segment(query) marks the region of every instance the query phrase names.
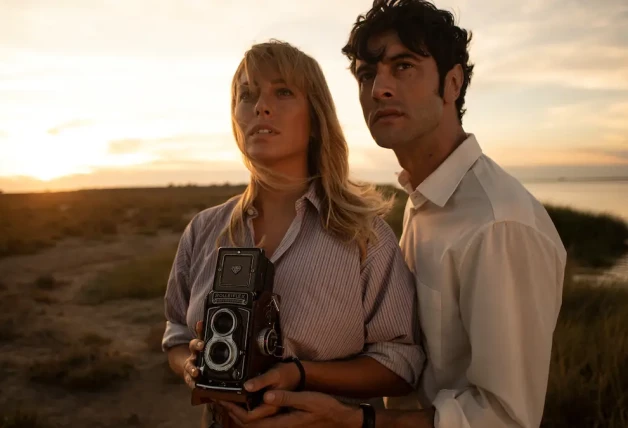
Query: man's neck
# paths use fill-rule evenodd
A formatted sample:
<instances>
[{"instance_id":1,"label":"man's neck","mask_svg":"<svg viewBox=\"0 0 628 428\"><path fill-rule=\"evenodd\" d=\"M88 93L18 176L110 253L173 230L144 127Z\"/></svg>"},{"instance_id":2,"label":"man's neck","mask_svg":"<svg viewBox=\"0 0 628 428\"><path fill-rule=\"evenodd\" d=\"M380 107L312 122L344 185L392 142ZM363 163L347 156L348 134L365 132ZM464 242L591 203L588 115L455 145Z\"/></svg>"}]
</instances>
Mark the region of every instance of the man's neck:
<instances>
[{"instance_id":1,"label":"man's neck","mask_svg":"<svg viewBox=\"0 0 628 428\"><path fill-rule=\"evenodd\" d=\"M450 127L448 132L446 127L441 127L432 133L398 148L394 149L396 156L401 167L408 172L413 190L419 185L439 167L458 147L467 137L461 125L455 127Z\"/></svg>"}]
</instances>

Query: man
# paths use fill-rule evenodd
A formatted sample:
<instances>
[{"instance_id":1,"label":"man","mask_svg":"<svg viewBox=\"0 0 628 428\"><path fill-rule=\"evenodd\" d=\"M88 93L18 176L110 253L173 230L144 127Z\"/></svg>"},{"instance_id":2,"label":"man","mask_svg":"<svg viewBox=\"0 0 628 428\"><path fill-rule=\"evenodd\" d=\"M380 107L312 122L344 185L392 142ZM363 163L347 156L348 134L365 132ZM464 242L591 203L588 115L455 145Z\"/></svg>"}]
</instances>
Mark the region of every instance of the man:
<instances>
[{"instance_id":1,"label":"man","mask_svg":"<svg viewBox=\"0 0 628 428\"><path fill-rule=\"evenodd\" d=\"M420 309L420 320L428 361L415 397L388 401L388 410L378 411L350 408L321 393L273 391L265 396L268 404L293 408L297 411L252 423L251 427L433 427L538 427L542 419L550 361L552 338L561 304L566 253L557 232L543 206L526 191L523 186L483 153L474 135L463 131L464 99L474 69L467 53L471 35L454 25L453 16L423 0L375 1L373 8L356 22L343 52L351 61L351 69L358 82L361 106L371 134L379 146L393 150L403 170L398 180L409 194L400 243L406 259L415 275ZM246 422L247 415L230 406L235 417Z\"/></svg>"}]
</instances>

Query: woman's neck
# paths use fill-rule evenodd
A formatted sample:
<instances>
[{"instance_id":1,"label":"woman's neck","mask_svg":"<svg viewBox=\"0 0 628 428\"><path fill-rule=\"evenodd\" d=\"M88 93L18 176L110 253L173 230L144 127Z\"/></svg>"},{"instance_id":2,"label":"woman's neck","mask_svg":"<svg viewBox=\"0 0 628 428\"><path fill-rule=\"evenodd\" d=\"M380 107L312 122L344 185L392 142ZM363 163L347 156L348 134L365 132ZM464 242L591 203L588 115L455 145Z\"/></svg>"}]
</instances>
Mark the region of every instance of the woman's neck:
<instances>
[{"instance_id":1,"label":"woman's neck","mask_svg":"<svg viewBox=\"0 0 628 428\"><path fill-rule=\"evenodd\" d=\"M306 192L309 187L307 159L303 159L294 159L270 166L274 172L285 178L284 184L293 184L289 190L281 189L276 190L259 184L257 195L254 203L261 216L268 218L279 216L293 215L295 211L295 202Z\"/></svg>"},{"instance_id":2,"label":"woman's neck","mask_svg":"<svg viewBox=\"0 0 628 428\"><path fill-rule=\"evenodd\" d=\"M306 183L290 190L275 190L260 186L255 202L255 205L261 215L267 218L271 218L278 216L292 215L296 212L295 205L296 201L306 193L310 183Z\"/></svg>"}]
</instances>

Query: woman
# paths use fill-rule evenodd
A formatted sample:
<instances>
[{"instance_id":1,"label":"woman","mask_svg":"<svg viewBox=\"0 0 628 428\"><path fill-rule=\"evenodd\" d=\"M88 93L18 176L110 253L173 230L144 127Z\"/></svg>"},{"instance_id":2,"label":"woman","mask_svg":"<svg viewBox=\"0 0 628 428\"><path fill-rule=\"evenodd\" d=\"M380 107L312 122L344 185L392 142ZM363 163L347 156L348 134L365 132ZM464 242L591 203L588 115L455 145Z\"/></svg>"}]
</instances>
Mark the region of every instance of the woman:
<instances>
[{"instance_id":1,"label":"woman","mask_svg":"<svg viewBox=\"0 0 628 428\"><path fill-rule=\"evenodd\" d=\"M165 294L166 329L163 340L171 368L193 388L196 374L193 362L202 343L193 336L197 322L203 318L203 300L212 286L218 246L261 246L275 266L274 291L281 296L281 324L285 357L299 357L305 372L305 389L335 394L348 400L407 394L418 380L424 356L415 342L416 309L413 276L405 264L394 233L381 217L391 207L373 187L360 186L349 180L348 149L324 75L315 60L286 43L272 41L254 46L246 53L233 78L231 107L233 132L245 164L251 173L251 181L243 194L197 214L183 233ZM279 363L267 376L253 380L252 389L271 388L294 389L302 377L295 363ZM261 408L251 417L267 415L275 410Z\"/></svg>"}]
</instances>

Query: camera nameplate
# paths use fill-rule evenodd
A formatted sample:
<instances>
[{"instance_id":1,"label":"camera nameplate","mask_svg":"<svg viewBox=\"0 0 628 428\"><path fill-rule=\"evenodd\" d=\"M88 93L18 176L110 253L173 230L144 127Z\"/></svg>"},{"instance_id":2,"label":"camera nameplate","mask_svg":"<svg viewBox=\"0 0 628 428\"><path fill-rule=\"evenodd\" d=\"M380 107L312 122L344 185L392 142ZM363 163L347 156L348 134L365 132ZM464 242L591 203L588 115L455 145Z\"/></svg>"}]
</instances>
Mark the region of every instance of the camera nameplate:
<instances>
[{"instance_id":1,"label":"camera nameplate","mask_svg":"<svg viewBox=\"0 0 628 428\"><path fill-rule=\"evenodd\" d=\"M222 304L233 304L245 306L249 303L249 293L227 292L213 292L211 298L211 303L215 305Z\"/></svg>"}]
</instances>

